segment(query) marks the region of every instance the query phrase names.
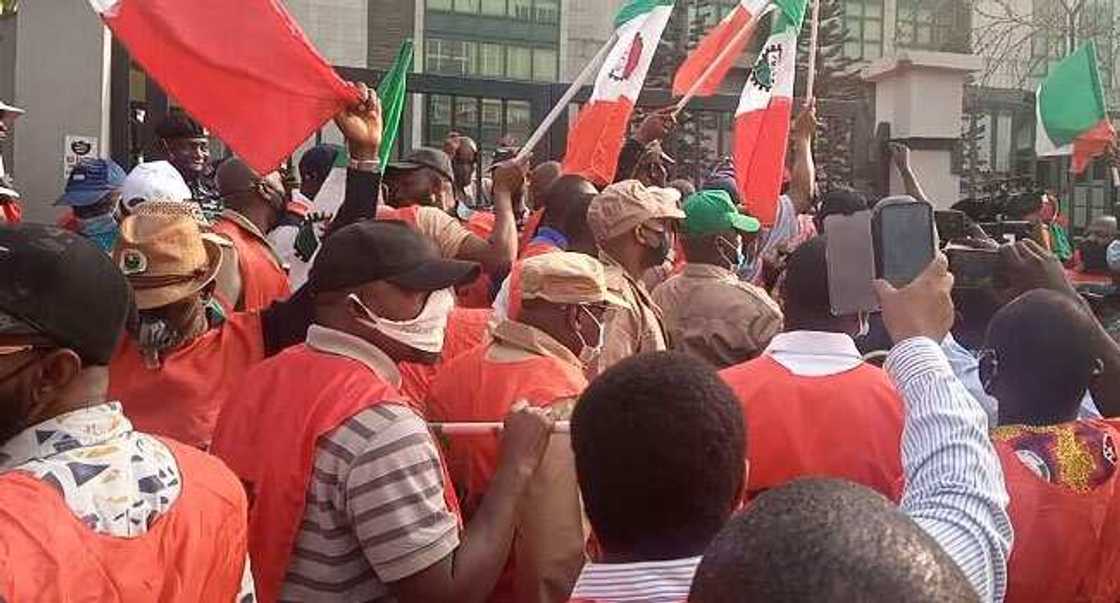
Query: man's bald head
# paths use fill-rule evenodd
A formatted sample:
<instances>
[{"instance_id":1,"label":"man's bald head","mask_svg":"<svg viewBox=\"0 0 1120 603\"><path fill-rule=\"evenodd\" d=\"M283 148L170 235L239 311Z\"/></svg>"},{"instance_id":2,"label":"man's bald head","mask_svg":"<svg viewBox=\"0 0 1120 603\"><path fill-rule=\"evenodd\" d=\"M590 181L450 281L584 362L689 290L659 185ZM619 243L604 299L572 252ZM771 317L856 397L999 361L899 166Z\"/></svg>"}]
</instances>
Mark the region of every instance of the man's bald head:
<instances>
[{"instance_id":1,"label":"man's bald head","mask_svg":"<svg viewBox=\"0 0 1120 603\"><path fill-rule=\"evenodd\" d=\"M263 205L276 212L283 210L285 198L283 180L279 172L273 172L261 177L240 158L235 157L222 162L216 170L215 181L226 206L236 211L244 212L254 206Z\"/></svg>"},{"instance_id":2,"label":"man's bald head","mask_svg":"<svg viewBox=\"0 0 1120 603\"><path fill-rule=\"evenodd\" d=\"M1024 294L997 312L990 323L987 338L987 348L994 352L994 363L988 358L981 363L981 377L989 383L989 391L999 402L999 424L1005 424L1051 425L1075 420L1082 399L1100 365L1091 343L1097 331L1096 319L1071 295L1045 290L1036 290Z\"/></svg>"},{"instance_id":3,"label":"man's bald head","mask_svg":"<svg viewBox=\"0 0 1120 603\"><path fill-rule=\"evenodd\" d=\"M591 182L580 176L574 175L565 175L560 177L542 193L540 201L545 211L542 223L565 232L565 226L569 209L576 200L588 196L594 196L599 192Z\"/></svg>"},{"instance_id":4,"label":"man's bald head","mask_svg":"<svg viewBox=\"0 0 1120 603\"><path fill-rule=\"evenodd\" d=\"M534 205L533 209L540 209L543 205L543 194L562 176L562 165L556 161L547 161L536 166L531 172L529 178L529 189Z\"/></svg>"},{"instance_id":5,"label":"man's bald head","mask_svg":"<svg viewBox=\"0 0 1120 603\"><path fill-rule=\"evenodd\" d=\"M730 521L709 546L696 573L689 599L691 603L728 603L766 601L792 603L824 601L866 602L901 601L924 603L977 602L979 598L960 569L925 531L880 495L864 487L840 480L803 479L770 491L755 500L748 510Z\"/></svg>"}]
</instances>

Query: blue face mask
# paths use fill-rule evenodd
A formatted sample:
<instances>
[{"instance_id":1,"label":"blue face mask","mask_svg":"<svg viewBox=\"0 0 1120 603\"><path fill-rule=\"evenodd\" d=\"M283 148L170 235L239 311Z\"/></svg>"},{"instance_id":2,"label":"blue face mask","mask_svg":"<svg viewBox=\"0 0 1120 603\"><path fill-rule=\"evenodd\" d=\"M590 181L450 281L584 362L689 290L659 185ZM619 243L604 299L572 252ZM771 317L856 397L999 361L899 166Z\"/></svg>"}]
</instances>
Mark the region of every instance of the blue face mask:
<instances>
[{"instance_id":1,"label":"blue face mask","mask_svg":"<svg viewBox=\"0 0 1120 603\"><path fill-rule=\"evenodd\" d=\"M107 253L111 252L119 233L119 226L112 212L88 218L77 218L78 233L95 243L100 248Z\"/></svg>"}]
</instances>

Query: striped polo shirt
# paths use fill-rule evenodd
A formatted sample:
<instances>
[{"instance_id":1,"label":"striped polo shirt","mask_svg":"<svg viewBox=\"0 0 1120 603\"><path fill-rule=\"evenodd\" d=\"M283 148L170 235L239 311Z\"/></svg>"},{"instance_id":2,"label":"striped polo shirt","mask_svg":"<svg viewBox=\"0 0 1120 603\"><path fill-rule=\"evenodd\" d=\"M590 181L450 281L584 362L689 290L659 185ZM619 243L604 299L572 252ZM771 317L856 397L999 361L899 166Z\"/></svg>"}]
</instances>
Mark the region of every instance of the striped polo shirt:
<instances>
[{"instance_id":1,"label":"striped polo shirt","mask_svg":"<svg viewBox=\"0 0 1120 603\"><path fill-rule=\"evenodd\" d=\"M440 455L424 421L412 410L402 405L380 404L356 414L318 442L306 497L306 507L280 596L281 601L376 601L390 596L386 583L398 581L423 571L454 552L459 545L458 520L445 503ZM385 373L392 373L390 359L357 343L348 355L361 357L377 366L386 361Z\"/></svg>"},{"instance_id":2,"label":"striped polo shirt","mask_svg":"<svg viewBox=\"0 0 1120 603\"><path fill-rule=\"evenodd\" d=\"M611 564L592 563L584 566L571 596L572 601L584 601L598 603L682 603L686 601L701 557L692 557L675 560Z\"/></svg>"}]
</instances>

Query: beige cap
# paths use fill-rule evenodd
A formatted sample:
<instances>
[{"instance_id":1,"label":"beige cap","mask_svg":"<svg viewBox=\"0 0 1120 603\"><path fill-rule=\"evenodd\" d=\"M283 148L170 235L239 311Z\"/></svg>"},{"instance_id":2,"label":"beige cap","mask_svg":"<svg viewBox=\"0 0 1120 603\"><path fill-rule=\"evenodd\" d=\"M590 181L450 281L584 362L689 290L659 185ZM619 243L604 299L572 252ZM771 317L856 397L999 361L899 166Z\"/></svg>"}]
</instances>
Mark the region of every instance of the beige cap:
<instances>
[{"instance_id":1,"label":"beige cap","mask_svg":"<svg viewBox=\"0 0 1120 603\"><path fill-rule=\"evenodd\" d=\"M588 224L597 242L601 244L625 233L649 220L662 218L684 220L685 214L678 205L681 198L679 191L669 188L647 187L637 180L626 180L609 186L593 199L588 209Z\"/></svg>"},{"instance_id":2,"label":"beige cap","mask_svg":"<svg viewBox=\"0 0 1120 603\"><path fill-rule=\"evenodd\" d=\"M220 247L213 242L204 238L196 222L188 216L143 215L126 217L120 224L120 233L113 252L114 261L128 279L134 290L137 309L144 310L162 307L179 301L201 290L214 280L220 267L222 253Z\"/></svg>"},{"instance_id":3,"label":"beige cap","mask_svg":"<svg viewBox=\"0 0 1120 603\"><path fill-rule=\"evenodd\" d=\"M607 288L604 268L598 260L584 254L571 252L554 252L526 259L520 263L520 289L513 294L520 294L520 300L542 299L557 304L572 304L603 303L624 306L626 302Z\"/></svg>"}]
</instances>

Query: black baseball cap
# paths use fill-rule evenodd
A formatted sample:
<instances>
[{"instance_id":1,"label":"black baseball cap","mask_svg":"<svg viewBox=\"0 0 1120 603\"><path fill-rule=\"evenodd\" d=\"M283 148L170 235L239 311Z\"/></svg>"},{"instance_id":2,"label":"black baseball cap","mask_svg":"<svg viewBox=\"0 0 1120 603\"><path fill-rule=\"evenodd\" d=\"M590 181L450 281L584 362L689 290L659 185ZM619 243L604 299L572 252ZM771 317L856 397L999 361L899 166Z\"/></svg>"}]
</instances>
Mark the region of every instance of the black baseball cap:
<instances>
[{"instance_id":1,"label":"black baseball cap","mask_svg":"<svg viewBox=\"0 0 1120 603\"><path fill-rule=\"evenodd\" d=\"M88 364L101 366L108 365L115 351L132 308L132 293L128 282L106 253L84 237L52 226L27 224L0 226L0 335L43 335L61 347L73 350Z\"/></svg>"},{"instance_id":2,"label":"black baseball cap","mask_svg":"<svg viewBox=\"0 0 1120 603\"><path fill-rule=\"evenodd\" d=\"M446 179L453 182L454 180L452 164L450 157L444 151L428 147L420 147L408 154L402 162L390 164L386 169L387 173L395 170L400 171L411 171L426 168L434 170Z\"/></svg>"},{"instance_id":3,"label":"black baseball cap","mask_svg":"<svg viewBox=\"0 0 1120 603\"><path fill-rule=\"evenodd\" d=\"M344 290L368 283L384 280L406 289L425 291L434 291L471 282L479 276L480 268L477 263L441 258L434 244L402 222L368 220L347 226L328 236L316 258L309 277L309 283L313 291L318 293Z\"/></svg>"}]
</instances>

